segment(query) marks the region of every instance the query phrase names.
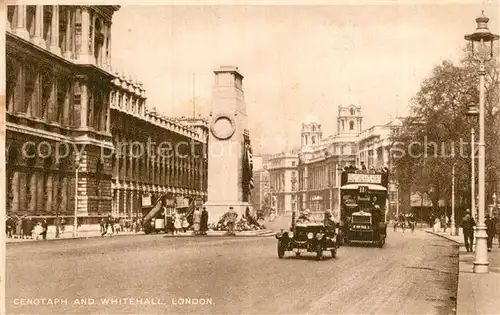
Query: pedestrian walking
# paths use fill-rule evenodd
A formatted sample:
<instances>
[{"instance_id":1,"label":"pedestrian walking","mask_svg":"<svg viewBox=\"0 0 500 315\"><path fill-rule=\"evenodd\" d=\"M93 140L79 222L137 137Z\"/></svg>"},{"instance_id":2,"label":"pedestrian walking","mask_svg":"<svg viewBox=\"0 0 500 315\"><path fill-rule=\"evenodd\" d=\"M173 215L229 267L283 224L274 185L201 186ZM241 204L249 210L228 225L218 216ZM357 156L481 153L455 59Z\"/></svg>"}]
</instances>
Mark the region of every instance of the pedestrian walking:
<instances>
[{"instance_id":1,"label":"pedestrian walking","mask_svg":"<svg viewBox=\"0 0 500 315\"><path fill-rule=\"evenodd\" d=\"M186 214L184 214L181 216L182 224L182 228L184 233L186 233L189 226L189 223L188 223Z\"/></svg>"},{"instance_id":2,"label":"pedestrian walking","mask_svg":"<svg viewBox=\"0 0 500 315\"><path fill-rule=\"evenodd\" d=\"M474 231L473 229L476 224L470 213L470 209L467 209L463 218L462 219L462 226L464 238L464 241L467 252L471 252L473 251L474 237Z\"/></svg>"},{"instance_id":3,"label":"pedestrian walking","mask_svg":"<svg viewBox=\"0 0 500 315\"><path fill-rule=\"evenodd\" d=\"M175 234L179 234L181 230L182 226L182 219L179 213L175 213L174 216L174 222Z\"/></svg>"},{"instance_id":4,"label":"pedestrian walking","mask_svg":"<svg viewBox=\"0 0 500 315\"><path fill-rule=\"evenodd\" d=\"M102 233L101 231L101 237L108 234L111 238L114 233L114 225L115 221L111 215L111 213L106 220L105 223L105 229Z\"/></svg>"},{"instance_id":5,"label":"pedestrian walking","mask_svg":"<svg viewBox=\"0 0 500 315\"><path fill-rule=\"evenodd\" d=\"M447 223L444 215L443 215L440 220L441 220L441 224L443 229L443 233L444 231L446 234L447 227Z\"/></svg>"},{"instance_id":6,"label":"pedestrian walking","mask_svg":"<svg viewBox=\"0 0 500 315\"><path fill-rule=\"evenodd\" d=\"M23 235L22 233L22 229L23 225L22 218L21 218L17 216L16 219L16 226L15 237L21 239Z\"/></svg>"},{"instance_id":7,"label":"pedestrian walking","mask_svg":"<svg viewBox=\"0 0 500 315\"><path fill-rule=\"evenodd\" d=\"M234 236L235 234L235 224L238 216L233 207L229 207L229 211L227 214L226 220L228 232L227 234L230 235Z\"/></svg>"},{"instance_id":8,"label":"pedestrian walking","mask_svg":"<svg viewBox=\"0 0 500 315\"><path fill-rule=\"evenodd\" d=\"M42 232L43 234L43 230L42 223L40 222L38 222L36 226L33 228L32 233L33 234L32 237L33 239L38 240L41 236Z\"/></svg>"},{"instance_id":9,"label":"pedestrian walking","mask_svg":"<svg viewBox=\"0 0 500 315\"><path fill-rule=\"evenodd\" d=\"M12 238L12 236L14 228L14 223L15 223L12 217L8 216L6 222L6 235L8 238Z\"/></svg>"},{"instance_id":10,"label":"pedestrian walking","mask_svg":"<svg viewBox=\"0 0 500 315\"><path fill-rule=\"evenodd\" d=\"M41 223L42 229L43 227L43 232L41 234L43 239L46 240L47 236L48 228L48 224L47 219L43 219Z\"/></svg>"},{"instance_id":11,"label":"pedestrian walking","mask_svg":"<svg viewBox=\"0 0 500 315\"><path fill-rule=\"evenodd\" d=\"M201 235L207 235L208 225L208 221L209 215L207 209L206 211L206 207L203 207L201 214L200 231Z\"/></svg>"},{"instance_id":12,"label":"pedestrian walking","mask_svg":"<svg viewBox=\"0 0 500 315\"><path fill-rule=\"evenodd\" d=\"M194 234L197 235L200 233L200 228L202 213L199 208L196 208L196 209L193 214L193 220Z\"/></svg>"},{"instance_id":13,"label":"pedestrian walking","mask_svg":"<svg viewBox=\"0 0 500 315\"><path fill-rule=\"evenodd\" d=\"M101 218L100 223L100 231L101 235L104 235L106 232L106 226L104 218Z\"/></svg>"},{"instance_id":14,"label":"pedestrian walking","mask_svg":"<svg viewBox=\"0 0 500 315\"><path fill-rule=\"evenodd\" d=\"M495 223L494 219L490 218L489 214L486 214L485 219L485 223L487 230L487 247L489 252L491 251L492 247L493 239L495 235Z\"/></svg>"}]
</instances>

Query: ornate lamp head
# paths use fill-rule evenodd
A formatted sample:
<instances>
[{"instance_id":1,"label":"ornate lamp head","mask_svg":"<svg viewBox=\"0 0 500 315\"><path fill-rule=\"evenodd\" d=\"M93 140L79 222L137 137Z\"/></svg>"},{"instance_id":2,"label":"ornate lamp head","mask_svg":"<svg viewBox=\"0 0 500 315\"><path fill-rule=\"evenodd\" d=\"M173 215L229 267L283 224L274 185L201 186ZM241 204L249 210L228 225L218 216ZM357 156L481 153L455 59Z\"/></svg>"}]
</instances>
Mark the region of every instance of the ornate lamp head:
<instances>
[{"instance_id":1,"label":"ornate lamp head","mask_svg":"<svg viewBox=\"0 0 500 315\"><path fill-rule=\"evenodd\" d=\"M475 32L464 36L465 40L471 41L472 47L472 53L476 59L482 61L486 61L490 60L493 56L493 41L498 40L500 35L492 34L488 27L489 18L484 15L484 11L483 9L481 16L476 18L477 27Z\"/></svg>"}]
</instances>

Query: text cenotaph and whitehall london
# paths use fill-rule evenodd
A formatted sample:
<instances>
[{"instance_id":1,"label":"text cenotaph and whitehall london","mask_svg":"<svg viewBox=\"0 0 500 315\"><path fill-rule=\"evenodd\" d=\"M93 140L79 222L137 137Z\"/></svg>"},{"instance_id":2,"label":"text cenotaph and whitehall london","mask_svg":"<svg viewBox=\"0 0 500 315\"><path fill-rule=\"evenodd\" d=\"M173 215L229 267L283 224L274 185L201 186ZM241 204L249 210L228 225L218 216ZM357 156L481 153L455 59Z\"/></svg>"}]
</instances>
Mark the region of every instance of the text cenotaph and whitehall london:
<instances>
[{"instance_id":1,"label":"text cenotaph and whitehall london","mask_svg":"<svg viewBox=\"0 0 500 315\"><path fill-rule=\"evenodd\" d=\"M251 206L248 202L250 190L248 183L249 178L248 161L249 134L247 127L248 121L242 83L243 77L236 66L222 66L214 71L215 77L210 115L211 119L208 147L208 196L207 201L204 205L209 213L209 222L216 222L232 207L240 216L245 213L246 208Z\"/></svg>"}]
</instances>

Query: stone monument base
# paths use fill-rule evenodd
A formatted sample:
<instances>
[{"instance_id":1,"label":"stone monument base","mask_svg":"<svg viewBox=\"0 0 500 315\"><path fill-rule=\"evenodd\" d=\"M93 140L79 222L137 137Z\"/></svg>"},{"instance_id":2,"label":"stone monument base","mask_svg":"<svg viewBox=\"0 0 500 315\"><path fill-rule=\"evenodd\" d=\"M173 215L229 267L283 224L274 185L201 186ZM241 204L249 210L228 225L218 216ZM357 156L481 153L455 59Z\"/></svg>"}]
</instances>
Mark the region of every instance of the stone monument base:
<instances>
[{"instance_id":1,"label":"stone monument base","mask_svg":"<svg viewBox=\"0 0 500 315\"><path fill-rule=\"evenodd\" d=\"M229 207L233 207L234 211L238 214L238 220L244 215L247 207L250 209L250 213L252 213L252 208L253 208L251 204L247 202L235 201L208 201L202 206L206 207L208 214L208 224L214 223L218 223L222 216L229 211Z\"/></svg>"}]
</instances>

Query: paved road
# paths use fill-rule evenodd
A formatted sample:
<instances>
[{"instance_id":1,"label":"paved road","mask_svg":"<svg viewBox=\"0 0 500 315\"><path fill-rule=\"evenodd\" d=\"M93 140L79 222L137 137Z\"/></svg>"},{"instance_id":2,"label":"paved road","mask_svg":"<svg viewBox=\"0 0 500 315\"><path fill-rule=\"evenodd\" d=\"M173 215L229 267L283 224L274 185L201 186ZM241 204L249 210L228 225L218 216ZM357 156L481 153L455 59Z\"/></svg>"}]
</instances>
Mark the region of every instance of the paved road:
<instances>
[{"instance_id":1,"label":"paved road","mask_svg":"<svg viewBox=\"0 0 500 315\"><path fill-rule=\"evenodd\" d=\"M385 248L342 247L335 259L328 258L323 261L314 261L314 255L297 258L289 253L285 259L278 259L276 253L276 240L272 238L164 238L158 235L117 237L111 239L65 240L41 243L21 243L8 245L7 252L8 313L74 314L93 313L119 314L128 313L173 313L177 314L196 313L282 313L403 314L453 314L455 303L452 298L456 297L458 249L445 240L418 230L415 234L390 232ZM36 298L58 298L63 305L45 305L31 306L18 304L37 302ZM103 298L133 298L133 300L115 300L125 304L105 305ZM76 298L85 299L93 305L73 304ZM57 300L45 300L46 304ZM150 302L162 305L146 305Z\"/></svg>"}]
</instances>

